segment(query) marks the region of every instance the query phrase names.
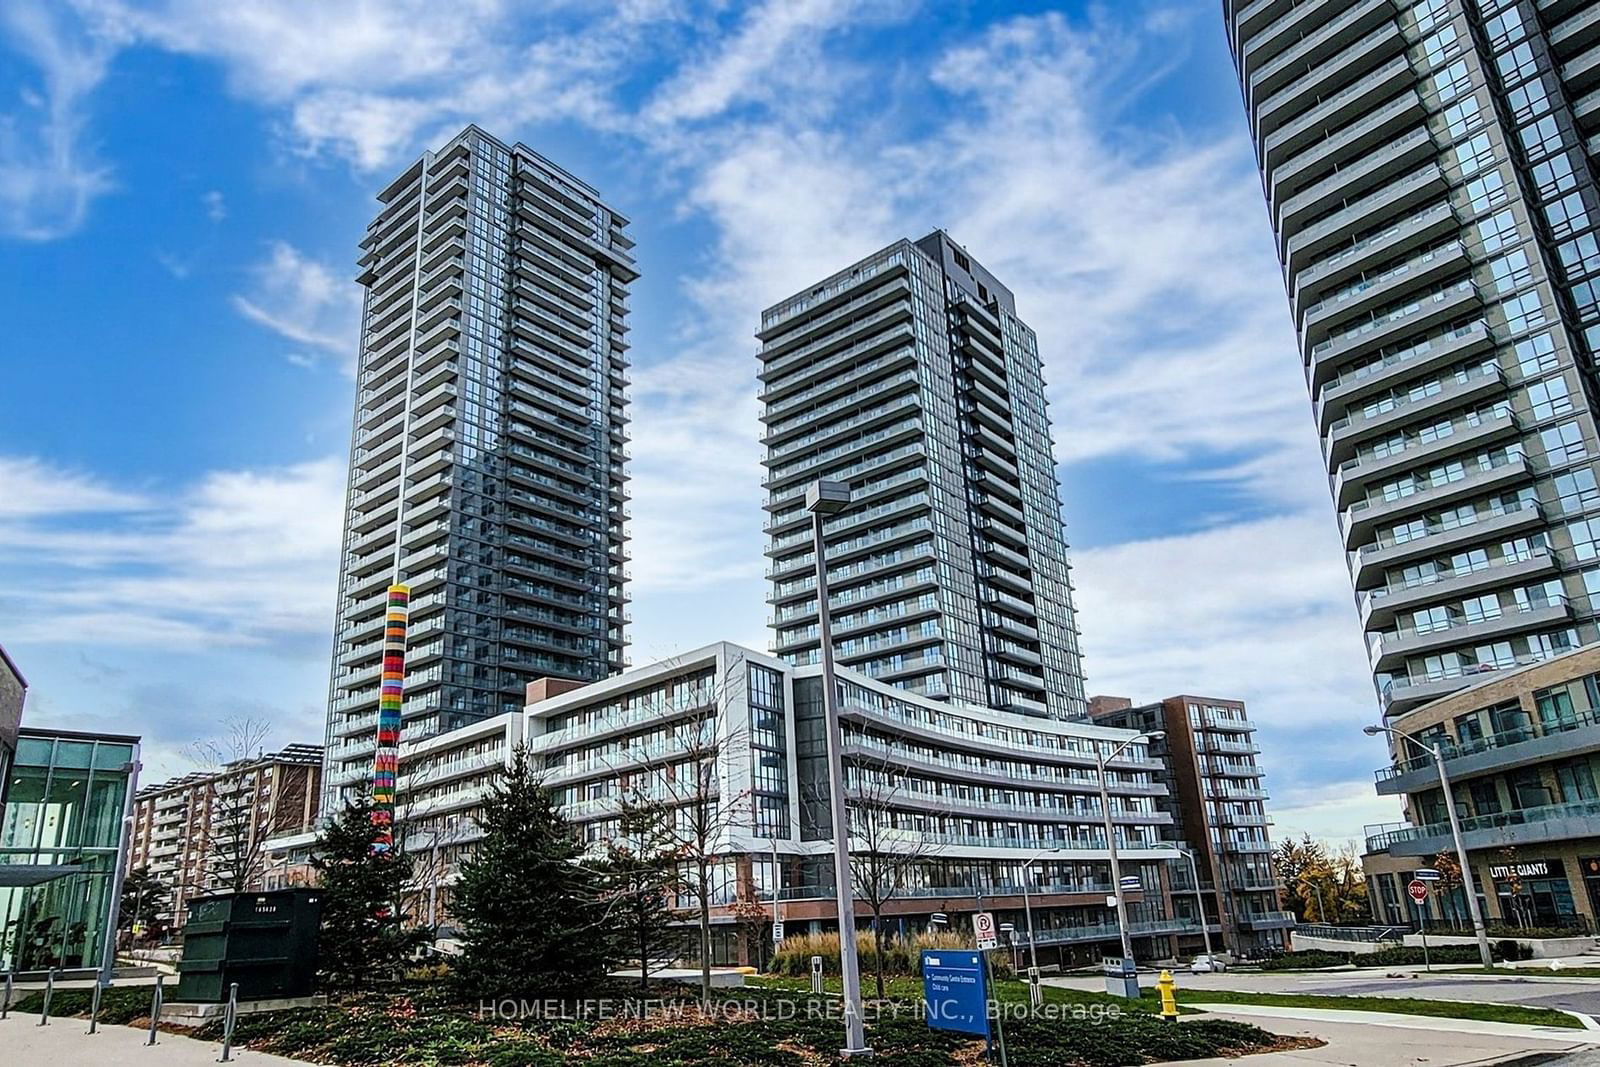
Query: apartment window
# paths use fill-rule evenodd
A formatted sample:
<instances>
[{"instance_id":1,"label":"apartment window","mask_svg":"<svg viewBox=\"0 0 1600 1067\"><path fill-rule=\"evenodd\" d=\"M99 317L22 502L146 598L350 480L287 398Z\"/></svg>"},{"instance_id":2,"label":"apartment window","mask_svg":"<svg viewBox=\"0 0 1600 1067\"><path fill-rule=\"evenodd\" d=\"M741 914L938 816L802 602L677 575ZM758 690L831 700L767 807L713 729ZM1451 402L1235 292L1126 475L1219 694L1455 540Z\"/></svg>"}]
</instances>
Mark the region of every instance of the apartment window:
<instances>
[{"instance_id":1,"label":"apartment window","mask_svg":"<svg viewBox=\"0 0 1600 1067\"><path fill-rule=\"evenodd\" d=\"M1506 203L1508 199L1503 178L1498 171L1492 171L1469 183L1466 187L1471 204L1476 213L1482 213Z\"/></svg>"},{"instance_id":2,"label":"apartment window","mask_svg":"<svg viewBox=\"0 0 1600 1067\"><path fill-rule=\"evenodd\" d=\"M1505 94L1515 121L1525 121L1548 110L1550 106L1548 96L1541 79L1535 78Z\"/></svg>"},{"instance_id":3,"label":"apartment window","mask_svg":"<svg viewBox=\"0 0 1600 1067\"><path fill-rule=\"evenodd\" d=\"M1462 93L1470 90L1472 84L1467 62L1463 59L1451 64L1433 77L1434 88L1441 101L1453 100Z\"/></svg>"},{"instance_id":4,"label":"apartment window","mask_svg":"<svg viewBox=\"0 0 1600 1067\"><path fill-rule=\"evenodd\" d=\"M1515 6L1511 6L1503 13L1487 20L1484 25L1484 31L1493 50L1500 51L1513 42L1526 36L1519 9Z\"/></svg>"},{"instance_id":5,"label":"apartment window","mask_svg":"<svg viewBox=\"0 0 1600 1067\"><path fill-rule=\"evenodd\" d=\"M1563 463L1574 462L1585 457L1588 452L1579 423L1572 421L1540 431L1540 439L1548 460L1553 463Z\"/></svg>"},{"instance_id":6,"label":"apartment window","mask_svg":"<svg viewBox=\"0 0 1600 1067\"><path fill-rule=\"evenodd\" d=\"M1600 555L1600 520L1581 519L1567 524L1566 531L1572 542L1572 551L1575 557L1580 560L1593 559Z\"/></svg>"},{"instance_id":7,"label":"apartment window","mask_svg":"<svg viewBox=\"0 0 1600 1067\"><path fill-rule=\"evenodd\" d=\"M1503 52L1495 58L1504 84L1509 85L1519 83L1537 75L1538 71L1537 60L1529 43L1524 42L1507 52Z\"/></svg>"},{"instance_id":8,"label":"apartment window","mask_svg":"<svg viewBox=\"0 0 1600 1067\"><path fill-rule=\"evenodd\" d=\"M1519 130L1519 136L1528 155L1532 159L1542 158L1560 151L1564 145L1560 129L1554 115L1549 115Z\"/></svg>"},{"instance_id":9,"label":"apartment window","mask_svg":"<svg viewBox=\"0 0 1600 1067\"><path fill-rule=\"evenodd\" d=\"M1490 262L1489 267L1496 292L1505 293L1529 284L1533 278L1526 251L1519 249Z\"/></svg>"},{"instance_id":10,"label":"apartment window","mask_svg":"<svg viewBox=\"0 0 1600 1067\"><path fill-rule=\"evenodd\" d=\"M1471 175L1494 163L1495 155L1492 141L1487 133L1482 133L1457 146L1455 150L1459 167L1464 175Z\"/></svg>"},{"instance_id":11,"label":"apartment window","mask_svg":"<svg viewBox=\"0 0 1600 1067\"><path fill-rule=\"evenodd\" d=\"M1588 226L1588 215L1581 196L1578 192L1572 192L1558 200L1545 204L1543 209L1552 233L1557 238L1565 237Z\"/></svg>"},{"instance_id":12,"label":"apartment window","mask_svg":"<svg viewBox=\"0 0 1600 1067\"><path fill-rule=\"evenodd\" d=\"M1563 511L1585 511L1600 506L1600 488L1597 488L1595 475L1592 469L1585 467L1560 473L1552 480Z\"/></svg>"},{"instance_id":13,"label":"apartment window","mask_svg":"<svg viewBox=\"0 0 1600 1067\"><path fill-rule=\"evenodd\" d=\"M1600 243L1593 233L1586 233L1573 240L1558 246L1557 251L1567 277L1572 279L1600 271Z\"/></svg>"},{"instance_id":14,"label":"apartment window","mask_svg":"<svg viewBox=\"0 0 1600 1067\"><path fill-rule=\"evenodd\" d=\"M1503 302L1500 307L1508 328L1515 333L1543 324L1547 320L1538 292L1527 292Z\"/></svg>"},{"instance_id":15,"label":"apartment window","mask_svg":"<svg viewBox=\"0 0 1600 1067\"><path fill-rule=\"evenodd\" d=\"M1570 155L1562 152L1532 166L1531 172L1536 188L1537 197L1541 200L1548 200L1560 193L1571 191L1578 185Z\"/></svg>"},{"instance_id":16,"label":"apartment window","mask_svg":"<svg viewBox=\"0 0 1600 1067\"><path fill-rule=\"evenodd\" d=\"M1514 213L1506 209L1480 221L1477 228L1485 251L1490 253L1498 251L1503 247L1519 240Z\"/></svg>"},{"instance_id":17,"label":"apartment window","mask_svg":"<svg viewBox=\"0 0 1600 1067\"><path fill-rule=\"evenodd\" d=\"M1526 378L1545 372L1556 370L1560 366L1551 334L1545 333L1526 338L1516 343L1514 350L1522 376Z\"/></svg>"},{"instance_id":18,"label":"apartment window","mask_svg":"<svg viewBox=\"0 0 1600 1067\"><path fill-rule=\"evenodd\" d=\"M1572 410L1572 403L1567 383L1564 377L1557 376L1531 383L1525 388L1535 419L1543 419Z\"/></svg>"}]
</instances>

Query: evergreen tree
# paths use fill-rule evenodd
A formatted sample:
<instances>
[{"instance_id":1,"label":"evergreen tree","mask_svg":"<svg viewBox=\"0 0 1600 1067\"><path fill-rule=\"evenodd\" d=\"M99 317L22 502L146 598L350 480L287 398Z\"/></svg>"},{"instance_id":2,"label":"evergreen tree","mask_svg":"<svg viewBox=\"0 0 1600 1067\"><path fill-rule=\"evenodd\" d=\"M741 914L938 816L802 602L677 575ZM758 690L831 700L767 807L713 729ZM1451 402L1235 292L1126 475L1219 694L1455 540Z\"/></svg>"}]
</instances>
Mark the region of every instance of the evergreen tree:
<instances>
[{"instance_id":1,"label":"evergreen tree","mask_svg":"<svg viewBox=\"0 0 1600 1067\"><path fill-rule=\"evenodd\" d=\"M320 877L322 908L319 945L320 967L328 985L337 989L365 988L395 976L409 953L432 939L431 930L412 925L400 906L401 895L412 875L412 861L403 848L404 830L396 825L392 850L373 853L372 801L367 797L347 805L341 814L322 829L310 862Z\"/></svg>"},{"instance_id":2,"label":"evergreen tree","mask_svg":"<svg viewBox=\"0 0 1600 1067\"><path fill-rule=\"evenodd\" d=\"M674 909L674 899L680 886L679 866L681 855L671 823L671 811L659 801L646 798L624 799L621 804L617 836L607 843L605 854L597 868L603 879L603 894L610 926L614 931L618 959L638 958L640 965L640 987L647 988L653 960L676 957L682 953L685 932Z\"/></svg>"},{"instance_id":3,"label":"evergreen tree","mask_svg":"<svg viewBox=\"0 0 1600 1067\"><path fill-rule=\"evenodd\" d=\"M170 888L154 876L146 866L129 871L125 877L118 915L118 929L129 933L133 941L153 941L161 939L166 933L167 925L160 914L168 909L170 901Z\"/></svg>"},{"instance_id":4,"label":"evergreen tree","mask_svg":"<svg viewBox=\"0 0 1600 1067\"><path fill-rule=\"evenodd\" d=\"M616 934L605 920L599 875L581 862L584 849L549 793L531 772L525 749L518 745L511 764L486 801L477 822L483 833L471 857L462 864L451 910L461 933L463 951L455 970L465 994L478 997L523 996L531 990L564 992L604 976Z\"/></svg>"}]
</instances>

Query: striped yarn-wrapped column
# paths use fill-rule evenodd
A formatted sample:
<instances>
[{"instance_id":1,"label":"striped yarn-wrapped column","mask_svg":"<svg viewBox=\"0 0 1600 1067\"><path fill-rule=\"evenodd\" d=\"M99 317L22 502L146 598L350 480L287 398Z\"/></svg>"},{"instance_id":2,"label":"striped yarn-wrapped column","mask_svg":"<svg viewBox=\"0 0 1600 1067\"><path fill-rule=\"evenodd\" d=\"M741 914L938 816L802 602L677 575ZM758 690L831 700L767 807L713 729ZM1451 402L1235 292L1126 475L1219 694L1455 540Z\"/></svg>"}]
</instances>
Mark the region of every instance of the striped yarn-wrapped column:
<instances>
[{"instance_id":1,"label":"striped yarn-wrapped column","mask_svg":"<svg viewBox=\"0 0 1600 1067\"><path fill-rule=\"evenodd\" d=\"M373 852L388 852L392 847L399 744L404 687L409 598L409 586L395 583L389 587L386 619L372 791L374 806L372 817L374 832L372 848Z\"/></svg>"}]
</instances>

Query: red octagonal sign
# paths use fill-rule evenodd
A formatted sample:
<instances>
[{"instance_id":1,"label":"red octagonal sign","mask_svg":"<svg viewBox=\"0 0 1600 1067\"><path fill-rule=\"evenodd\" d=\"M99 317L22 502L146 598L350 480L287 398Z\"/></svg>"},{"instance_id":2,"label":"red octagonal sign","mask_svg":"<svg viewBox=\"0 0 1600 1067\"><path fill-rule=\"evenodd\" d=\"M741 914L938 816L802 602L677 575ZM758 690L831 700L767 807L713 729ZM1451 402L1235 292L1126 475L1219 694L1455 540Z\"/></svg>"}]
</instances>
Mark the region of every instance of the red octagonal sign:
<instances>
[{"instance_id":1,"label":"red octagonal sign","mask_svg":"<svg viewBox=\"0 0 1600 1067\"><path fill-rule=\"evenodd\" d=\"M1412 899L1419 904L1426 900L1428 893L1427 885L1421 879L1413 879L1408 883L1407 892Z\"/></svg>"}]
</instances>

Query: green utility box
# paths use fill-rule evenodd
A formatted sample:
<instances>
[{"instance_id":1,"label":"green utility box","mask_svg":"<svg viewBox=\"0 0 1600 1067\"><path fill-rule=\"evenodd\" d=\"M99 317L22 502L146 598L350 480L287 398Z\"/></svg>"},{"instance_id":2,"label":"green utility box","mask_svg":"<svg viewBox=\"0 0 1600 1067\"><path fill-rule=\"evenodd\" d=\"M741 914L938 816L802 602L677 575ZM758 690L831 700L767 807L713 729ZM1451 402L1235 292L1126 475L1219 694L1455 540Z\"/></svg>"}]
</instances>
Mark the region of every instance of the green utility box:
<instances>
[{"instance_id":1,"label":"green utility box","mask_svg":"<svg viewBox=\"0 0 1600 1067\"><path fill-rule=\"evenodd\" d=\"M193 899L189 905L175 1000L218 1003L227 1000L230 983L238 983L240 1001L311 996L315 989L321 894L317 889L295 888L265 892L217 895Z\"/></svg>"}]
</instances>

